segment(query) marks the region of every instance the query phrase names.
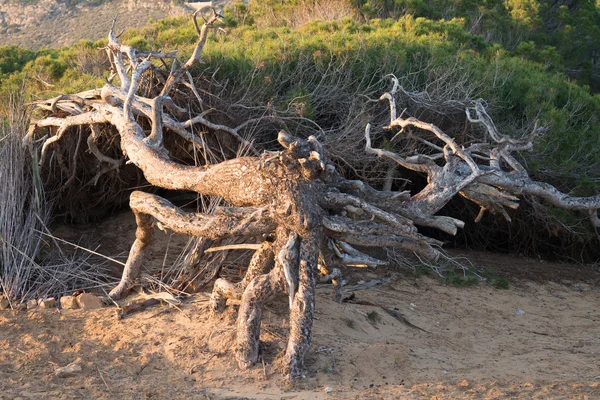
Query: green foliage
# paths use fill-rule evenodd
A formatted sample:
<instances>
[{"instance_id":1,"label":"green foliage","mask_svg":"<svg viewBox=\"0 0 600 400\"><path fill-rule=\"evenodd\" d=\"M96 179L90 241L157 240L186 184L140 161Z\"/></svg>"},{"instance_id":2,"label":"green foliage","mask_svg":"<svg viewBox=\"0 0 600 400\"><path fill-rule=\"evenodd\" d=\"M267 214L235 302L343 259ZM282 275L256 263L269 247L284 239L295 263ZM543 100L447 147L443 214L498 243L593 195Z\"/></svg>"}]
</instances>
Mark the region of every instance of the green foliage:
<instances>
[{"instance_id":1,"label":"green foliage","mask_svg":"<svg viewBox=\"0 0 600 400\"><path fill-rule=\"evenodd\" d=\"M375 312L374 310L367 313L366 316L369 323L375 327L376 327L379 322L380 322L381 318L380 314L376 311Z\"/></svg>"},{"instance_id":2,"label":"green foliage","mask_svg":"<svg viewBox=\"0 0 600 400\"><path fill-rule=\"evenodd\" d=\"M446 273L444 278L444 282L453 286L460 287L464 287L477 285L481 280L476 276L471 273L467 273L462 271L451 270Z\"/></svg>"},{"instance_id":3,"label":"green foliage","mask_svg":"<svg viewBox=\"0 0 600 400\"><path fill-rule=\"evenodd\" d=\"M431 267L425 264L418 264L414 269L412 274L416 277L420 277L427 276L431 275L432 273Z\"/></svg>"},{"instance_id":4,"label":"green foliage","mask_svg":"<svg viewBox=\"0 0 600 400\"><path fill-rule=\"evenodd\" d=\"M87 41L82 41L72 46L59 49L44 49L36 51L24 50L14 46L0 47L0 103L7 99L10 93L18 92L25 89L25 100L42 97L48 98L61 93L74 93L103 85L103 77L107 72L107 60L104 52L100 48L106 44L102 41L94 43ZM0 106L0 117L4 110Z\"/></svg>"},{"instance_id":5,"label":"green foliage","mask_svg":"<svg viewBox=\"0 0 600 400\"><path fill-rule=\"evenodd\" d=\"M230 28L236 27L242 25L254 25L255 21L254 17L250 11L249 7L241 1L230 4L226 7L223 14L225 16L223 26Z\"/></svg>"},{"instance_id":6,"label":"green foliage","mask_svg":"<svg viewBox=\"0 0 600 400\"><path fill-rule=\"evenodd\" d=\"M303 87L292 87L286 94L286 102L294 111L294 113L301 117L311 119L315 119L315 110L311 100L311 94L307 88Z\"/></svg>"},{"instance_id":7,"label":"green foliage","mask_svg":"<svg viewBox=\"0 0 600 400\"><path fill-rule=\"evenodd\" d=\"M492 268L488 268L483 271L483 276L486 280L487 284L497 289L509 289L510 283L508 278L498 273Z\"/></svg>"},{"instance_id":8,"label":"green foliage","mask_svg":"<svg viewBox=\"0 0 600 400\"><path fill-rule=\"evenodd\" d=\"M347 318L343 317L342 320L346 325L348 328L352 329L356 329L356 324L354 320Z\"/></svg>"},{"instance_id":9,"label":"green foliage","mask_svg":"<svg viewBox=\"0 0 600 400\"><path fill-rule=\"evenodd\" d=\"M274 110L313 120L327 131L346 129L350 110L365 110L367 97L376 98L387 86L384 76L390 73L407 80L413 90L435 87L441 81L449 87L457 87L455 94L485 99L500 130L513 135L536 118L548 130L537 140L534 152L522 156L533 176L579 195L596 194L600 187L600 96L589 93L598 90L600 42L598 7L592 1L581 1L567 9L559 3L535 0L486 1L462 0L331 0L332 7L346 5L355 11L344 18L327 21L319 19L296 25L290 16L307 11L313 2L306 0L266 0L261 2L233 3L224 12L228 34L211 33L203 55L204 63L191 72L216 80L224 89L221 95L254 107L269 105ZM11 47L0 47L0 115L3 96L10 91L26 87L26 100L102 86L108 67L101 48L106 45L106 39L96 42L82 42L68 48L34 51ZM120 39L142 50L178 50L180 59L185 59L193 50L197 36L189 17L151 21L144 29L126 31ZM579 224L578 215L556 211L552 216L562 221ZM444 129L457 129L456 124L449 123ZM364 120L356 120L356 124L364 127ZM568 79L564 71L578 80Z\"/></svg>"},{"instance_id":10,"label":"green foliage","mask_svg":"<svg viewBox=\"0 0 600 400\"><path fill-rule=\"evenodd\" d=\"M443 279L444 282L456 287L468 287L478 285L483 279L486 284L497 289L508 289L510 285L508 278L498 273L493 268L487 268L481 273L474 269L454 269L447 271Z\"/></svg>"},{"instance_id":11,"label":"green foliage","mask_svg":"<svg viewBox=\"0 0 600 400\"><path fill-rule=\"evenodd\" d=\"M254 95L256 103L264 105L271 101L277 110L294 110L300 116L312 119L325 126L332 123L323 120L332 118L321 98L315 98L314 90L323 76L333 71L354 87L339 89L360 92L389 72L401 77L413 74L415 88L428 86L437 75L449 74L447 79L453 79L452 68L467 76L476 88L475 95L501 107L502 113L494 116L500 127L509 132L515 121L527 121L539 117L549 132L537 142L539 153L532 158L530 166L534 173L552 167L554 182L567 189L579 187L585 192L594 191L600 171L587 171L590 165L600 162L600 139L596 127L600 125L600 97L590 95L587 88L576 85L561 74L561 60L555 48L547 47L539 51L533 41L521 42L513 53L482 41L479 36L470 34L464 29L462 20L436 21L405 15L397 19L374 19L362 24L350 18L332 22L314 21L294 29L278 27L260 29L247 25L252 19L251 11L241 5L233 5L228 12L236 21L243 17L246 22L225 35L216 35L210 38L203 56L209 70L217 71L215 78L229 81L229 87L240 88ZM1 48L2 87L13 89L23 83L23 77L28 76L30 96L50 96L60 92L73 92L102 84L102 76L92 68L80 68L82 55L98 51L105 41L95 43L83 42L69 48L32 52L13 47ZM196 33L188 18L173 18L155 22L140 30L129 30L122 37L124 42L142 49L178 50L182 59L190 54L196 41ZM585 156L586 164L579 162Z\"/></svg>"},{"instance_id":12,"label":"green foliage","mask_svg":"<svg viewBox=\"0 0 600 400\"><path fill-rule=\"evenodd\" d=\"M13 45L14 46L0 46L0 81L3 75L13 73L21 70L25 64L35 58L35 54L33 51L21 48Z\"/></svg>"}]
</instances>

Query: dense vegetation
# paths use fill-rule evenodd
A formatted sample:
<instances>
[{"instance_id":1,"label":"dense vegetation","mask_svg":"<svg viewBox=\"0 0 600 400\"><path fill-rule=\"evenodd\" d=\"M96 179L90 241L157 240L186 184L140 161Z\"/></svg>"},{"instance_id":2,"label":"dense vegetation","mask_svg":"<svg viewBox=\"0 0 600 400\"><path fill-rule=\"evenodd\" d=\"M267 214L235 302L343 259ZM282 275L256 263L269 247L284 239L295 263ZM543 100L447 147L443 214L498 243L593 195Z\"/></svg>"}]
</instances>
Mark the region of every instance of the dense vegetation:
<instances>
[{"instance_id":1,"label":"dense vegetation","mask_svg":"<svg viewBox=\"0 0 600 400\"><path fill-rule=\"evenodd\" d=\"M453 135L465 134L464 103L479 98L485 99L500 130L517 137L527 133L536 119L547 129L525 161L532 175L555 185L562 190L583 196L597 193L600 187L600 95L594 93L600 90L600 6L592 1L489 0L484 2L445 0L329 0L318 2L296 0L251 2L249 6L234 4L225 11L228 34L212 37L204 56L204 68L194 72L202 87L209 87L230 114L239 118L270 113L289 119L288 128L297 135L321 130L326 144L340 165L347 167L347 172L378 182L386 171L377 170L371 159L361 154L363 143L357 140L366 122L383 116L387 110L372 103L390 82L384 78L388 73L399 77L405 90L404 103L408 113L436 123ZM81 42L65 49L32 51L15 47L0 47L0 97L24 89L29 100L101 86L109 68L101 42ZM531 204L518 211L512 228L492 216L483 221L483 229L466 228L459 239L471 244L499 243L509 248L533 252L543 251L555 244L571 248L571 254L580 254L582 244L596 240L585 217L547 208L542 213L538 204ZM142 49L177 50L187 56L197 36L189 19L178 18L149 23L146 28L124 32L123 41ZM445 212L462 214L465 220L477 212L459 201ZM258 140L269 141L269 136L257 130ZM597 254L592 245L587 247L588 254ZM418 185L418 177L409 177Z\"/></svg>"}]
</instances>

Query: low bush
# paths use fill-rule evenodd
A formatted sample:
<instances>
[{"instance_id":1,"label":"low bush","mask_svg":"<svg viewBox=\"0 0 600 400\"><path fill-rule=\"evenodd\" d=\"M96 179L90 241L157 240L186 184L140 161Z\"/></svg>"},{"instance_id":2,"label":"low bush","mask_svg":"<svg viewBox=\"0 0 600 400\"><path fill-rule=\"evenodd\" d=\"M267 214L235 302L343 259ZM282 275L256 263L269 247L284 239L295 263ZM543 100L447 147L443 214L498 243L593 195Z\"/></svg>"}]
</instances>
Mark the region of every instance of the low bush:
<instances>
[{"instance_id":1,"label":"low bush","mask_svg":"<svg viewBox=\"0 0 600 400\"><path fill-rule=\"evenodd\" d=\"M535 40L519 41L513 47L500 40L498 44L472 27L477 17L471 10L479 10L487 22L520 24L531 31L536 29L535 9L518 12L516 4L509 10L498 2L489 2L481 10L469 1L452 13L434 14L445 7L429 7L423 2L385 2L376 15L320 18L318 11L310 15L310 2L298 1L277 2L269 13L266 9L273 2L253 3L247 8L237 4L225 12L230 32L210 37L203 57L204 65L193 70L197 86L211 93L207 99L226 123L237 124L249 118L273 115L294 135L317 134L341 169L350 176L359 176L379 187L391 166L364 154L363 131L367 122L372 122L378 133L388 117L388 109L374 100L389 86L388 73L400 78L404 91L399 101L408 114L434 123L465 143L481 132L471 132L463 108L472 100L483 98L500 131L515 138L528 134L537 119L545 129L531 153L523 155L522 161L534 178L546 181L567 192L586 196L598 192L600 179L600 96L591 94L589 87L579 85L564 75L564 57L559 48ZM56 50L48 50L12 57L20 70L0 77L0 94L25 86L29 100L101 86L107 74L100 52L105 40ZM534 253L541 250L531 242L550 243L546 248L556 247L548 239L548 233L560 238L564 250L584 245L591 256L598 253L589 245L595 235L581 214L556 212L529 204L513 214L514 223L510 227L490 216L478 227L471 227L460 234L455 243L483 244L502 243L498 247ZM173 18L151 23L143 29L126 31L122 37L124 42L145 49L178 50L182 59L189 55L197 37L189 18ZM252 125L252 134L262 146L269 148L278 129L271 124ZM444 212L468 221L472 220L474 209L457 199ZM395 187L415 188L424 183L419 177L402 172L396 175ZM285 17L304 9L309 22L294 24ZM375 2L354 1L352 7L363 9L365 5L376 6ZM392 138L383 133L374 139L383 143ZM412 6L414 14L443 19L437 20L409 15Z\"/></svg>"}]
</instances>

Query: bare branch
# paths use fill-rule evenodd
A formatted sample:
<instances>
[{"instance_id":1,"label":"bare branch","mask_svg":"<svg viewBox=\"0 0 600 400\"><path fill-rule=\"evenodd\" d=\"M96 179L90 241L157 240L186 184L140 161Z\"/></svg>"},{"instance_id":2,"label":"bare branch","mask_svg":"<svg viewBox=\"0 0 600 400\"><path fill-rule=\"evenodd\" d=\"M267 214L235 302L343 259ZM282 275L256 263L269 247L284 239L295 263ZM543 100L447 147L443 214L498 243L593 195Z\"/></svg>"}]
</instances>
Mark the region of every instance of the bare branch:
<instances>
[{"instance_id":1,"label":"bare branch","mask_svg":"<svg viewBox=\"0 0 600 400\"><path fill-rule=\"evenodd\" d=\"M209 29L214 28L216 22L222 18L213 8L212 16L203 24L201 28L198 25L196 15L197 17L197 11L191 16L198 35L198 40L191 56L181 67L171 73L164 85L161 91L161 96L168 95L172 89L180 80L183 74L189 70L194 64L201 61L201 54L207 39Z\"/></svg>"}]
</instances>

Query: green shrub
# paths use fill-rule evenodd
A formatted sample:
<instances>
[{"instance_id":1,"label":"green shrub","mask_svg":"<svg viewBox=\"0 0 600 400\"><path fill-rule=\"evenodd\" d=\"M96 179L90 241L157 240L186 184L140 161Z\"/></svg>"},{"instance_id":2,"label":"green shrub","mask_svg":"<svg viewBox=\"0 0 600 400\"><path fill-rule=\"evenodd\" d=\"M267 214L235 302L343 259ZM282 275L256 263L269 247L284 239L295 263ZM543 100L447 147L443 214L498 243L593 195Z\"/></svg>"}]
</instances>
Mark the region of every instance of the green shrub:
<instances>
[{"instance_id":1,"label":"green shrub","mask_svg":"<svg viewBox=\"0 0 600 400\"><path fill-rule=\"evenodd\" d=\"M10 74L21 70L27 62L35 58L35 54L32 50L23 49L17 46L11 45L13 46L0 46L0 80L3 74Z\"/></svg>"},{"instance_id":2,"label":"green shrub","mask_svg":"<svg viewBox=\"0 0 600 400\"><path fill-rule=\"evenodd\" d=\"M587 58L596 49L597 11L585 4L573 12L551 15L544 2L454 1L447 0L417 1L352 1L358 16L293 25L286 16L311 4L304 0L252 2L248 7L235 3L225 11L228 34L211 33L202 58L205 64L193 68L199 83L218 89L218 95L211 99L231 106L230 115L245 119L253 109L260 115L273 110L289 119L288 127L295 134L306 135L319 132L334 158L343 166L349 154L363 154L362 132L367 121L384 121L386 109L368 100L379 97L388 87L387 74L394 73L409 91L426 91L434 101L428 106L415 105L404 95L399 100L409 113L425 116L453 135L464 130L464 110L454 109L445 114L435 108L448 100L484 98L500 131L511 136L520 135L537 118L546 129L531 153L521 155L533 177L555 185L561 190L582 195L596 194L600 188L600 134L600 96L591 94L597 72ZM102 85L106 66L94 58L107 40L83 42L69 48L33 52L13 47L0 48L0 99L7 91L25 87L28 99L78 91ZM150 23L144 29L127 31L121 38L124 42L142 49L178 50L181 60L189 56L198 37L189 18L170 18ZM381 166L368 165L368 157L353 158L348 171L365 177L378 186ZM580 227L582 218L575 214L550 211L552 218ZM581 86L562 72L577 65L577 79L592 86ZM545 37L539 33L552 19L557 25L552 34ZM582 39L583 50L571 44ZM509 27L514 36L502 36ZM594 236L592 230L581 228L590 237ZM91 67L81 68L83 58ZM477 13L483 16L475 26Z\"/></svg>"}]
</instances>

